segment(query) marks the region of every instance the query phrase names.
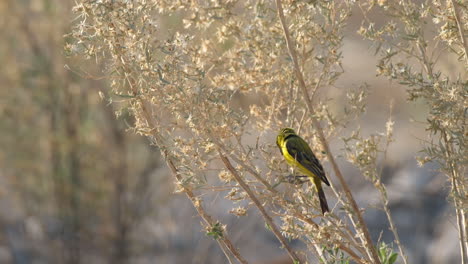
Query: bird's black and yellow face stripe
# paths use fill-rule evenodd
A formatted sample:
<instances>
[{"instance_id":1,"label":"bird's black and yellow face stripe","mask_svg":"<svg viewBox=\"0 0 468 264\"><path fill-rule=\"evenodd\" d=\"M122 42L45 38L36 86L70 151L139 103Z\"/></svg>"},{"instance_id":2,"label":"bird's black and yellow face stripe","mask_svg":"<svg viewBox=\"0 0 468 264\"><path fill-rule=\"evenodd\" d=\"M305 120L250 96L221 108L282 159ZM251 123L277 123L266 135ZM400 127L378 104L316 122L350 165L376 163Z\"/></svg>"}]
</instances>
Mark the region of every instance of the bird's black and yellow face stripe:
<instances>
[{"instance_id":1,"label":"bird's black and yellow face stripe","mask_svg":"<svg viewBox=\"0 0 468 264\"><path fill-rule=\"evenodd\" d=\"M281 129L280 133L283 134L296 134L294 130L291 128L284 128L282 129Z\"/></svg>"},{"instance_id":2,"label":"bird's black and yellow face stripe","mask_svg":"<svg viewBox=\"0 0 468 264\"><path fill-rule=\"evenodd\" d=\"M295 131L293 129L289 128L283 128L282 130L281 128L280 134L283 135L285 141L288 136L293 136L297 135Z\"/></svg>"},{"instance_id":3,"label":"bird's black and yellow face stripe","mask_svg":"<svg viewBox=\"0 0 468 264\"><path fill-rule=\"evenodd\" d=\"M291 128L282 128L279 133L277 137L277 141L276 142L282 154L283 154L281 149L285 141L289 138L297 135L293 129Z\"/></svg>"}]
</instances>

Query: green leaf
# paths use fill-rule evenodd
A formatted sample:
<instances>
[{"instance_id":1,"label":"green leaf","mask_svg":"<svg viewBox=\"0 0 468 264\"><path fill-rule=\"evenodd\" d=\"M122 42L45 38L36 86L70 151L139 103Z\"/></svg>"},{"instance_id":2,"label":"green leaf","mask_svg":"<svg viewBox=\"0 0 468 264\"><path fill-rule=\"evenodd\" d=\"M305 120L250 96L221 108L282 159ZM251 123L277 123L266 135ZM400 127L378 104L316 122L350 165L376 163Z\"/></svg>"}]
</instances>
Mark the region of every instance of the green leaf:
<instances>
[{"instance_id":1,"label":"green leaf","mask_svg":"<svg viewBox=\"0 0 468 264\"><path fill-rule=\"evenodd\" d=\"M386 247L385 243L383 243L380 245L379 252L379 256L381 260L381 261L385 263L386 261Z\"/></svg>"},{"instance_id":2,"label":"green leaf","mask_svg":"<svg viewBox=\"0 0 468 264\"><path fill-rule=\"evenodd\" d=\"M113 93L114 95L119 97L126 98L136 98L136 96L123 94L115 93Z\"/></svg>"},{"instance_id":3,"label":"green leaf","mask_svg":"<svg viewBox=\"0 0 468 264\"><path fill-rule=\"evenodd\" d=\"M395 263L396 259L397 261L398 254L396 253L392 253L389 258L388 260L388 264L392 264Z\"/></svg>"},{"instance_id":4,"label":"green leaf","mask_svg":"<svg viewBox=\"0 0 468 264\"><path fill-rule=\"evenodd\" d=\"M206 233L207 235L212 237L216 240L223 237L223 232L224 230L222 226L218 221L217 223L212 226L209 232Z\"/></svg>"}]
</instances>

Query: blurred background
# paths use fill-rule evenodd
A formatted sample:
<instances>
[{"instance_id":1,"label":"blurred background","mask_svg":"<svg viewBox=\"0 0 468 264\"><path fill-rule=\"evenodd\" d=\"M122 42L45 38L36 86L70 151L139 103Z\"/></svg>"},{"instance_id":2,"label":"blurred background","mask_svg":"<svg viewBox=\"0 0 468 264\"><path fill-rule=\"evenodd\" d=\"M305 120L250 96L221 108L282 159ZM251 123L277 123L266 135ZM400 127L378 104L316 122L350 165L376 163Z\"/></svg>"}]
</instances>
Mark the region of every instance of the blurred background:
<instances>
[{"instance_id":1,"label":"blurred background","mask_svg":"<svg viewBox=\"0 0 468 264\"><path fill-rule=\"evenodd\" d=\"M130 128L133 121L129 113L121 112L117 118L112 105L100 98L99 93L108 84L95 73L101 72L93 62L67 58L64 54L64 45L74 19L71 10L76 1L69 0L1 0L0 5L0 65L0 263L226 263L227 261L215 241L202 231L199 217L185 196L174 192L173 182L158 152L145 138L134 135ZM403 244L412 263L460 263L457 231L453 206L447 200L448 187L445 176L438 174L435 165L417 166L415 158L421 148L420 139L427 137L422 123L427 109L423 102L407 104L405 91L397 85L375 77L376 60L368 44L355 33L361 25L357 16L351 22L343 50L345 74L329 92L339 98L342 94L342 89L366 83L370 85L369 109L362 119L361 127L364 132L385 131L385 121L381 117L390 115L390 101L394 104L392 113L395 124L395 137L397 141L390 146L388 156L383 165L384 181L388 188L391 210ZM211 213L238 233L229 234L246 258L257 263L289 263L277 240L266 228L256 210L249 210L247 215L241 219L228 213L230 204L205 204ZM365 216L375 240L394 241L384 213L374 206L379 200L376 190L361 178L357 171L341 159L341 164L360 206L368 208ZM177 18L161 18L161 27L178 25ZM450 59L441 59L448 70L454 67ZM331 142L334 150L342 148L339 142Z\"/></svg>"}]
</instances>

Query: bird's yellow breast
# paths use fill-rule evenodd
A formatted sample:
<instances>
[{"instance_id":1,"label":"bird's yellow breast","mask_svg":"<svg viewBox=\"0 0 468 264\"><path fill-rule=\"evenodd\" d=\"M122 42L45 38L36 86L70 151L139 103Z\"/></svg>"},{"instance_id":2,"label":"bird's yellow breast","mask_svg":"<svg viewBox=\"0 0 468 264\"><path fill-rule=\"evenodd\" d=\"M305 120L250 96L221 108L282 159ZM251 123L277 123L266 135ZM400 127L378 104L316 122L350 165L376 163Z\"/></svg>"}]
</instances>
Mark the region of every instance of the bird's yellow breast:
<instances>
[{"instance_id":1,"label":"bird's yellow breast","mask_svg":"<svg viewBox=\"0 0 468 264\"><path fill-rule=\"evenodd\" d=\"M295 158L296 157L291 156L287 149L286 144L286 142L282 142L281 147L283 155L289 165L290 165L294 168L298 169L301 173L306 174L304 175L315 177L315 175L300 164Z\"/></svg>"}]
</instances>

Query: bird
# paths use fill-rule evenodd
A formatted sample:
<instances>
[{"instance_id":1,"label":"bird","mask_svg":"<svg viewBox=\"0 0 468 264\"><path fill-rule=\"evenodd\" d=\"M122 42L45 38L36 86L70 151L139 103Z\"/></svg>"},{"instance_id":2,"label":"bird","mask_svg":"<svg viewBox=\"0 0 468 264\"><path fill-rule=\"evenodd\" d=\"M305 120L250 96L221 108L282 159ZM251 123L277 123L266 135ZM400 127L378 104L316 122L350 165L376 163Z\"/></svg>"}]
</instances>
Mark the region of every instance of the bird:
<instances>
[{"instance_id":1,"label":"bird","mask_svg":"<svg viewBox=\"0 0 468 264\"><path fill-rule=\"evenodd\" d=\"M330 211L328 205L322 186L322 182L329 186L331 186L325 174L323 167L310 148L306 141L296 134L296 132L291 128L282 128L277 136L276 142L283 157L284 157L288 164L297 169L302 173L306 175L315 186L317 191L323 216L328 211Z\"/></svg>"}]
</instances>

